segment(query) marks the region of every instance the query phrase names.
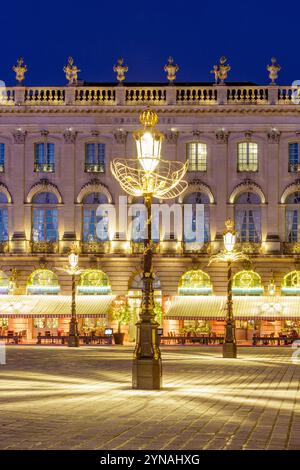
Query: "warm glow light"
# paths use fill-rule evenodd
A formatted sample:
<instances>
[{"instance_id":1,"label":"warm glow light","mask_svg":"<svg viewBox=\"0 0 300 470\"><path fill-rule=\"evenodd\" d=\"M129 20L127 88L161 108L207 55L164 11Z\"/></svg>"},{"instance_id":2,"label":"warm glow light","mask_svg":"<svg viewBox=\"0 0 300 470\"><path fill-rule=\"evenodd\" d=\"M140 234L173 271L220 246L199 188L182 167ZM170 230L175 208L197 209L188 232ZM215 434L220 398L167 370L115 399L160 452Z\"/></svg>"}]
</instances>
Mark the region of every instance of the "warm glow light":
<instances>
[{"instance_id":1,"label":"warm glow light","mask_svg":"<svg viewBox=\"0 0 300 470\"><path fill-rule=\"evenodd\" d=\"M71 252L68 257L69 263L71 268L74 269L78 266L78 258L79 258L77 254L73 252Z\"/></svg>"},{"instance_id":2,"label":"warm glow light","mask_svg":"<svg viewBox=\"0 0 300 470\"><path fill-rule=\"evenodd\" d=\"M140 122L144 125L144 129L140 131L136 131L133 135L136 142L137 152L138 158L141 165L145 172L149 173L153 173L160 160L161 154L161 145L164 137L163 134L153 129L158 120L157 114L149 110L142 113L140 117Z\"/></svg>"},{"instance_id":3,"label":"warm glow light","mask_svg":"<svg viewBox=\"0 0 300 470\"><path fill-rule=\"evenodd\" d=\"M226 251L230 253L234 250L234 248L236 241L236 233L234 230L234 225L233 220L229 219L225 222L226 228L226 232L224 232L223 236L224 244Z\"/></svg>"}]
</instances>

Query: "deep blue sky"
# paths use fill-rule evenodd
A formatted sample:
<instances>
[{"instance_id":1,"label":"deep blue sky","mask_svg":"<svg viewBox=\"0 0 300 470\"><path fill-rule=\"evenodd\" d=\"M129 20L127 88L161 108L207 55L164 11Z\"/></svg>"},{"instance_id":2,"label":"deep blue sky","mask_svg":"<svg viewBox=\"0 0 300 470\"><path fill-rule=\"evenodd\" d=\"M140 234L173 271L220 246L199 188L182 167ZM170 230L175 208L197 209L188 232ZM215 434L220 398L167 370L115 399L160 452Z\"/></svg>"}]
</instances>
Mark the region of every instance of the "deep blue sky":
<instances>
[{"instance_id":1,"label":"deep blue sky","mask_svg":"<svg viewBox=\"0 0 300 470\"><path fill-rule=\"evenodd\" d=\"M65 81L62 69L69 54L73 55L75 62L83 72L78 77L91 82L104 82L115 81L112 67L120 55L124 56L129 69L126 81L165 81L164 65L168 56L172 55L181 68L177 76L177 81L212 81L213 77L209 72L221 55L226 55L232 68L229 77L229 81L250 81L263 84L269 82L265 68L272 55L276 56L282 68L279 83L289 85L293 80L300 79L299 14L295 4L277 5L275 0L253 0L247 3L242 0L213 1L191 0L159 0L97 1L91 0L84 2L51 0L51 2L15 0L1 4L0 29L1 45L0 78L10 85L14 84L14 74L11 69L19 55L23 55L29 70L26 76L26 85L63 85Z\"/></svg>"}]
</instances>

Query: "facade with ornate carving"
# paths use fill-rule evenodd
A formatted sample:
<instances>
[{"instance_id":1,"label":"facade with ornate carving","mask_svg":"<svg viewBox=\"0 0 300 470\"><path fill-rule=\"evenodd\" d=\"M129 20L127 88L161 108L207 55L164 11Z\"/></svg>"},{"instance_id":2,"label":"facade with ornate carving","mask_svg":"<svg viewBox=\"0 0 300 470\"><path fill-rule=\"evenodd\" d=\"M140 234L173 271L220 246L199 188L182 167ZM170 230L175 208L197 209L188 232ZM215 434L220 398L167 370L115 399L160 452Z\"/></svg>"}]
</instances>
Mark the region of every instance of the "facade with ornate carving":
<instances>
[{"instance_id":1,"label":"facade with ornate carving","mask_svg":"<svg viewBox=\"0 0 300 470\"><path fill-rule=\"evenodd\" d=\"M258 325L263 334L299 327L300 284L300 108L292 86L223 83L225 71L220 78L221 83L212 85L174 83L174 74L169 85L131 84L116 85L77 83L77 68L69 61L68 67L69 79L75 86L57 87L31 87L19 86L0 89L0 260L1 266L0 329L23 333L29 340L44 330L67 331L71 278L62 271L70 246L75 242L80 249L80 265L82 269L94 271L88 287L80 290L82 279L78 285L78 312L82 329L102 327L113 295L129 295L133 313L132 324L129 328L129 338L134 339L134 320L139 303L141 284L141 242L130 239L130 234L118 231L113 238L107 228L107 240L98 241L96 230L96 207L102 202L117 204L122 191L110 172L110 162L115 157L136 158L136 151L132 134L139 126L139 112L147 107L155 109L159 116L158 129L166 135L161 152L166 159L188 161L188 189L175 202L205 204L204 246L189 243L173 231L161 235L154 257L157 302L162 301L165 333L191 327L222 332L227 281L226 265L208 266L209 256L222 248L222 234L226 217L235 219L239 247L249 254L252 262L246 266L240 263L233 265L236 276L234 304L239 339L252 337L254 325Z\"/></svg>"}]
</instances>

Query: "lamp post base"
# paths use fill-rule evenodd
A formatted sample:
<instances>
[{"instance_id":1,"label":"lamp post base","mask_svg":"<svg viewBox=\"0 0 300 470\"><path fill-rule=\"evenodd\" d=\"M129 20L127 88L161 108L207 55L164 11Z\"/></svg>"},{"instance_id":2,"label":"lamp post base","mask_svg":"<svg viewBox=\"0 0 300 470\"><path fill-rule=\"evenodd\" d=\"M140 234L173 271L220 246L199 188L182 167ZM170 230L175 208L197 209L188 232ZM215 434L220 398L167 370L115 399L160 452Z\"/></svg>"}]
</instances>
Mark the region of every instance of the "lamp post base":
<instances>
[{"instance_id":1,"label":"lamp post base","mask_svg":"<svg viewBox=\"0 0 300 470\"><path fill-rule=\"evenodd\" d=\"M71 347L79 347L79 342L78 327L78 323L76 319L71 319L69 327L68 346Z\"/></svg>"},{"instance_id":2,"label":"lamp post base","mask_svg":"<svg viewBox=\"0 0 300 470\"><path fill-rule=\"evenodd\" d=\"M160 390L162 386L162 363L161 358L157 359L143 359L145 358L139 359L135 358L133 361L132 372L132 389L155 390Z\"/></svg>"},{"instance_id":3,"label":"lamp post base","mask_svg":"<svg viewBox=\"0 0 300 470\"><path fill-rule=\"evenodd\" d=\"M224 342L223 345L223 358L236 358L237 356L237 347L236 343L228 342Z\"/></svg>"}]
</instances>

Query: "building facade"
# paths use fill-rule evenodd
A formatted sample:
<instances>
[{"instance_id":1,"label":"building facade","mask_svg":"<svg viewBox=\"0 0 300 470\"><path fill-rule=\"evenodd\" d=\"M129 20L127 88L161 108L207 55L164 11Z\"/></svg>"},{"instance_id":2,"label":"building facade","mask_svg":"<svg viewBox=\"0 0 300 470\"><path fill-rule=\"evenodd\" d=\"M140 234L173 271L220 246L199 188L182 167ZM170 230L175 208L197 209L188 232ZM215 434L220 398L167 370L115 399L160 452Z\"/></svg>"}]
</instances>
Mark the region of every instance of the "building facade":
<instances>
[{"instance_id":1,"label":"building facade","mask_svg":"<svg viewBox=\"0 0 300 470\"><path fill-rule=\"evenodd\" d=\"M255 322L267 333L298 327L300 283L300 109L292 86L264 86L235 84L203 85L194 83L181 85L89 85L84 83L76 86L56 87L28 87L20 86L0 89L0 235L1 289L0 310L2 330L24 331L28 339L34 338L40 330L67 330L71 278L63 271L71 245L75 243L80 250L80 267L91 272L90 281L79 280L78 292L79 312L82 328L97 327L105 321L110 297L128 294L134 313L128 336L134 340L134 324L140 299L142 243L129 239L131 234L117 231L113 238L107 227L107 240L98 241L96 230L96 207L102 202L117 204L122 191L110 172L110 161L116 157L137 158L132 132L139 128L139 113L148 106L154 109L159 115L158 129L165 135L161 156L168 160L188 161L187 190L175 202L205 204L204 246L188 243L172 228L169 233L161 233L154 256L157 301L162 302L165 333L191 327L222 331L224 323L224 306L227 283L226 265L208 265L210 255L223 248L222 236L225 218L235 219L239 248L249 253L250 261L246 266L239 262L234 265L234 274L245 273L236 277L236 314L239 338L244 339L252 334ZM47 300L50 294L57 299L51 311Z\"/></svg>"}]
</instances>

